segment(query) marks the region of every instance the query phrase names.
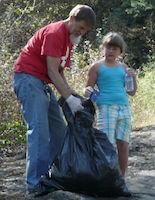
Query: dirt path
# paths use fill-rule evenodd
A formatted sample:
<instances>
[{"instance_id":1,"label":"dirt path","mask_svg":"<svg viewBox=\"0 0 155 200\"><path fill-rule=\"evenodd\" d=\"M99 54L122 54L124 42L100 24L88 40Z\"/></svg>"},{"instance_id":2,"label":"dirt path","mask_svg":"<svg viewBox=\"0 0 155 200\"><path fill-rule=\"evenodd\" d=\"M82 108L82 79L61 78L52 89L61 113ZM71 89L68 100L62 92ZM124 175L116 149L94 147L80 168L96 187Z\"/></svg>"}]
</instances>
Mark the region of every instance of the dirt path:
<instances>
[{"instance_id":1,"label":"dirt path","mask_svg":"<svg viewBox=\"0 0 155 200\"><path fill-rule=\"evenodd\" d=\"M133 131L131 136L131 140L129 157L129 161L128 170L126 176L126 184L133 194L131 198L120 197L116 200L124 200L128 199L135 200L155 200L155 127L147 127L146 130L141 130ZM25 199L24 194L25 196L25 150L23 149L18 152L14 153L8 153L4 156L1 156L0 161L0 199L3 200L5 199L23 200ZM57 191L42 197L36 199L43 200L106 200L109 198L94 198L68 192L61 191ZM116 198L110 198L110 200L114 200Z\"/></svg>"}]
</instances>

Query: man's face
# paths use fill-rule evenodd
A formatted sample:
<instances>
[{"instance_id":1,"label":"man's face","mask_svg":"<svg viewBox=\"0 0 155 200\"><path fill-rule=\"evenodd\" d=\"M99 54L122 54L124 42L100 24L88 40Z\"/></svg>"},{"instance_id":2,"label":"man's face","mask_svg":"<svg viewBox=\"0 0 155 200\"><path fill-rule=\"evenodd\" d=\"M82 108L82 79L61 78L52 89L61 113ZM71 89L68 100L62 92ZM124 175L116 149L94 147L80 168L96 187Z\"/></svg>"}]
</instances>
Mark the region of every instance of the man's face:
<instances>
[{"instance_id":1,"label":"man's face","mask_svg":"<svg viewBox=\"0 0 155 200\"><path fill-rule=\"evenodd\" d=\"M91 29L91 26L87 24L84 20L78 21L77 22L73 16L70 20L71 23L70 28L70 39L73 44L77 44L79 43L81 38L85 33Z\"/></svg>"},{"instance_id":2,"label":"man's face","mask_svg":"<svg viewBox=\"0 0 155 200\"><path fill-rule=\"evenodd\" d=\"M81 36L76 37L74 34L70 34L69 38L70 38L71 43L74 45L78 45L80 43L81 37Z\"/></svg>"}]
</instances>

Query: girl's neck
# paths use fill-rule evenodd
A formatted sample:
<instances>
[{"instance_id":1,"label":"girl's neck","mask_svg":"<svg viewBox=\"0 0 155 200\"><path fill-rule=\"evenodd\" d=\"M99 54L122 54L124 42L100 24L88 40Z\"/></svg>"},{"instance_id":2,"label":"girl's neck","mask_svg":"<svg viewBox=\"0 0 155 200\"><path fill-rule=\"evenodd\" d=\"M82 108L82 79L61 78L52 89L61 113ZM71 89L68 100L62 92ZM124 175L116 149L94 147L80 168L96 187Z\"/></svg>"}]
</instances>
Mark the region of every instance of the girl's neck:
<instances>
[{"instance_id":1,"label":"girl's neck","mask_svg":"<svg viewBox=\"0 0 155 200\"><path fill-rule=\"evenodd\" d=\"M119 62L116 60L109 60L105 58L103 58L103 63L107 66L111 67L115 67L119 65Z\"/></svg>"}]
</instances>

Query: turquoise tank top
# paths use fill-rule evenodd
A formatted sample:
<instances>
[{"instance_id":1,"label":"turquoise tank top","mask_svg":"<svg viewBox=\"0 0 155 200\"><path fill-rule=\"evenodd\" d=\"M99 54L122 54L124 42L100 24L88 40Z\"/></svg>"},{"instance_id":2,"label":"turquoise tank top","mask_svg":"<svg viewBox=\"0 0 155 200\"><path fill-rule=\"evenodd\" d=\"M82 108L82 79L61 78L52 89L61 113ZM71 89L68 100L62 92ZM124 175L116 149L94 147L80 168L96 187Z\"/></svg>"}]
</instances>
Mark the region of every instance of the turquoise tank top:
<instances>
[{"instance_id":1,"label":"turquoise tank top","mask_svg":"<svg viewBox=\"0 0 155 200\"><path fill-rule=\"evenodd\" d=\"M100 94L97 98L96 104L99 106L104 104L108 104L110 105L115 104L124 105L128 105L128 97L127 95L124 87L125 83L125 72L121 64L120 66L109 68L111 67L102 66L100 65L99 67L97 79L96 84L100 92Z\"/></svg>"}]
</instances>

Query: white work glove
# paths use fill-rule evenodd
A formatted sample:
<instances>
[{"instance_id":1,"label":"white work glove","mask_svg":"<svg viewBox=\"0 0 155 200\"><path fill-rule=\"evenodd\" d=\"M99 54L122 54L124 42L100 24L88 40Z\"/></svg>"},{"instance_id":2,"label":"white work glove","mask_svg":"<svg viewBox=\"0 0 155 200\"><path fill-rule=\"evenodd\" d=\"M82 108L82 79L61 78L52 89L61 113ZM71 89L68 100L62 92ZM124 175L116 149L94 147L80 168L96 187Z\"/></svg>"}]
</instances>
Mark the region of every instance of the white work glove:
<instances>
[{"instance_id":1,"label":"white work glove","mask_svg":"<svg viewBox=\"0 0 155 200\"><path fill-rule=\"evenodd\" d=\"M66 100L66 101L70 108L73 114L74 115L76 111L83 109L82 103L80 99L72 95L70 95Z\"/></svg>"},{"instance_id":2,"label":"white work glove","mask_svg":"<svg viewBox=\"0 0 155 200\"><path fill-rule=\"evenodd\" d=\"M94 89L90 86L89 86L85 88L84 87L83 92L84 96L90 98L90 95L93 93Z\"/></svg>"}]
</instances>

